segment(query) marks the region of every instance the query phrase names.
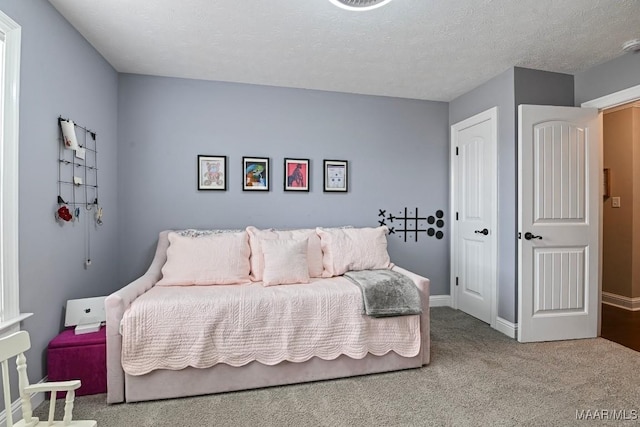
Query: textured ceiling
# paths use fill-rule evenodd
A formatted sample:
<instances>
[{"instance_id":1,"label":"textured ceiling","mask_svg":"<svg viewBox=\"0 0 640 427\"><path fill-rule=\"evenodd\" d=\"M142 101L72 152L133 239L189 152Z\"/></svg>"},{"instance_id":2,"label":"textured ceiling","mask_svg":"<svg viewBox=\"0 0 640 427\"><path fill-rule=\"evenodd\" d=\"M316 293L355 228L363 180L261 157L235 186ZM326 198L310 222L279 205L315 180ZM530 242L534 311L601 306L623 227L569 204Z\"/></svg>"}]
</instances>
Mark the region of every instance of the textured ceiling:
<instances>
[{"instance_id":1,"label":"textured ceiling","mask_svg":"<svg viewBox=\"0 0 640 427\"><path fill-rule=\"evenodd\" d=\"M355 12L339 9L327 0L48 0L119 72L257 84L444 101L449 101L513 66L574 74L621 55L622 42L640 37L640 0L395 0L384 7L365 12Z\"/></svg>"}]
</instances>

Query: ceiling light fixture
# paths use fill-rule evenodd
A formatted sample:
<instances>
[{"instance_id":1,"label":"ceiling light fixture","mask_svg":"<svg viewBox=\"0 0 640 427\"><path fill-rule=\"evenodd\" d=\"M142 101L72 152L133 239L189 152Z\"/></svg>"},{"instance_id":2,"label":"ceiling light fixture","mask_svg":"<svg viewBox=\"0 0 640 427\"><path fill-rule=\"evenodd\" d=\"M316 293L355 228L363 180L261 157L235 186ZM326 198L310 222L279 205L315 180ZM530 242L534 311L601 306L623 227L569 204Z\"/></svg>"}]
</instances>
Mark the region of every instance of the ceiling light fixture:
<instances>
[{"instance_id":1,"label":"ceiling light fixture","mask_svg":"<svg viewBox=\"0 0 640 427\"><path fill-rule=\"evenodd\" d=\"M633 39L624 43L622 47L623 51L628 52L633 52L640 51L640 39Z\"/></svg>"},{"instance_id":2,"label":"ceiling light fixture","mask_svg":"<svg viewBox=\"0 0 640 427\"><path fill-rule=\"evenodd\" d=\"M392 0L328 0L333 4L343 9L354 11L366 11L380 7L387 4Z\"/></svg>"}]
</instances>

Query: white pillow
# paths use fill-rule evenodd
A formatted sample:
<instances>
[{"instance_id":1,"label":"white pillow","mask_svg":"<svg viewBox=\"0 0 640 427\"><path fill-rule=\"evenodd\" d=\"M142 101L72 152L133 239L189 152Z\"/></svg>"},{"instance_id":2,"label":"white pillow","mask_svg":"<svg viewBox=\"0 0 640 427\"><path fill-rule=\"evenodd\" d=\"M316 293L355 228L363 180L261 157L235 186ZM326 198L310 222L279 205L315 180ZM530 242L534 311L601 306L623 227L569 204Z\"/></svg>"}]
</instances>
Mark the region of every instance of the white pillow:
<instances>
[{"instance_id":1,"label":"white pillow","mask_svg":"<svg viewBox=\"0 0 640 427\"><path fill-rule=\"evenodd\" d=\"M248 234L244 231L236 233L230 233L203 235L198 237L186 237L174 232L168 233L169 246L167 250L167 260L162 269L163 278L155 285L160 286L217 285L250 283L250 272Z\"/></svg>"},{"instance_id":2,"label":"white pillow","mask_svg":"<svg viewBox=\"0 0 640 427\"><path fill-rule=\"evenodd\" d=\"M268 286L285 284L308 283L310 278L307 257L308 239L293 240L293 239L273 239L269 240L263 240L261 243L264 260L264 264L263 277L262 281L264 286Z\"/></svg>"},{"instance_id":3,"label":"white pillow","mask_svg":"<svg viewBox=\"0 0 640 427\"><path fill-rule=\"evenodd\" d=\"M393 267L387 251L387 241L386 236L388 232L388 228L383 226L375 228L352 228L342 229L317 227L317 233L320 237L323 254L323 260L324 270L323 277L331 277L341 275L348 271L375 269L388 269Z\"/></svg>"},{"instance_id":4,"label":"white pillow","mask_svg":"<svg viewBox=\"0 0 640 427\"><path fill-rule=\"evenodd\" d=\"M292 239L297 240L308 239L307 259L310 277L323 277L323 256L319 237L314 229L273 230L273 229L261 230L250 225L246 230L249 236L249 242L251 249L250 264L251 262L251 279L255 281L263 281L264 259L261 242L265 240Z\"/></svg>"}]
</instances>

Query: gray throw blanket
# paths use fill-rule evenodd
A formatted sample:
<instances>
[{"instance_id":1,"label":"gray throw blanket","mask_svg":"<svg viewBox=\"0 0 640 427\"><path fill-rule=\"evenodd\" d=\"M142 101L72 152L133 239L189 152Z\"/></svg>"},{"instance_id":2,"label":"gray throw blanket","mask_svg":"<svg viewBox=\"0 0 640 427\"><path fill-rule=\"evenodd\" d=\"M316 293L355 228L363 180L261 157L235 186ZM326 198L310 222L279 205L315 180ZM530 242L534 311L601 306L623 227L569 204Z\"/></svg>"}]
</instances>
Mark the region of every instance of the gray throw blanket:
<instances>
[{"instance_id":1,"label":"gray throw blanket","mask_svg":"<svg viewBox=\"0 0 640 427\"><path fill-rule=\"evenodd\" d=\"M411 279L395 271L385 269L373 270L349 271L343 275L361 288L364 304L364 313L373 317L384 317L420 314L422 312L420 296L417 287Z\"/></svg>"}]
</instances>

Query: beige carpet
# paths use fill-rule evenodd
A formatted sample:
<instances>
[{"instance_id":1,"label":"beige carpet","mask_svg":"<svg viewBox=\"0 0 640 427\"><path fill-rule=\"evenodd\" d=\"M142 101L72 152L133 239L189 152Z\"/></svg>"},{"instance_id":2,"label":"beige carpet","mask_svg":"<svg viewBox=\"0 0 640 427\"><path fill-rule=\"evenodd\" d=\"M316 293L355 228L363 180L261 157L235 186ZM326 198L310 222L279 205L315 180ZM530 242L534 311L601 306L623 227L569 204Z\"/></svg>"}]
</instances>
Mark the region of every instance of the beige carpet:
<instances>
[{"instance_id":1,"label":"beige carpet","mask_svg":"<svg viewBox=\"0 0 640 427\"><path fill-rule=\"evenodd\" d=\"M384 374L200 397L107 406L104 395L77 397L74 418L94 418L100 427L121 426L432 426L500 426L635 425L640 423L640 353L601 338L551 343L519 344L464 313L447 308L434 308L432 312L432 363L424 368ZM43 404L35 412L45 418L47 405ZM577 420L577 411L591 420Z\"/></svg>"}]
</instances>

